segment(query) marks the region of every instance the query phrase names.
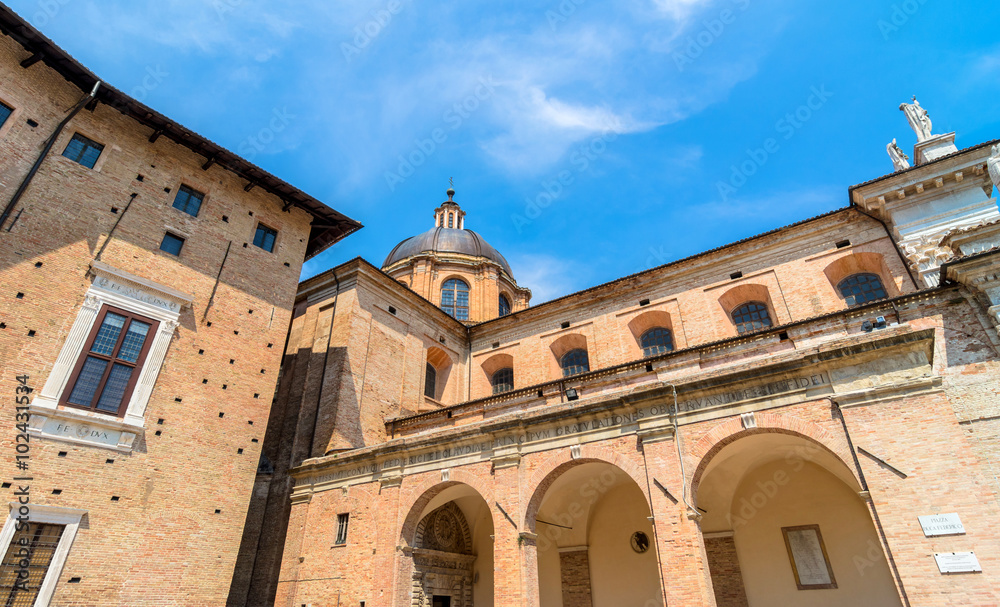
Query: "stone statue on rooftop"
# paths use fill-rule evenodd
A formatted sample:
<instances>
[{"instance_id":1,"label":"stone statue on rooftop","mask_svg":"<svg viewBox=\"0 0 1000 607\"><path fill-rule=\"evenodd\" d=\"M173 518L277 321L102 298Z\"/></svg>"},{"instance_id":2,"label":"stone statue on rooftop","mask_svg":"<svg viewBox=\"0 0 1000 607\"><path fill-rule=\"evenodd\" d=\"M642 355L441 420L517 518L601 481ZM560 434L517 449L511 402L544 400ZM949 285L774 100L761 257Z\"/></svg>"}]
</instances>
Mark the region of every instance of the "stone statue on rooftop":
<instances>
[{"instance_id":1,"label":"stone statue on rooftop","mask_svg":"<svg viewBox=\"0 0 1000 607\"><path fill-rule=\"evenodd\" d=\"M915 96L912 97L913 103L904 103L900 104L899 109L904 112L911 127L917 135L918 142L924 141L932 137L932 123L926 110L921 107Z\"/></svg>"},{"instance_id":2,"label":"stone statue on rooftop","mask_svg":"<svg viewBox=\"0 0 1000 607\"><path fill-rule=\"evenodd\" d=\"M897 144L895 137L891 143L887 145L887 151L893 163L895 171L899 171L910 168L909 158Z\"/></svg>"},{"instance_id":3,"label":"stone statue on rooftop","mask_svg":"<svg viewBox=\"0 0 1000 607\"><path fill-rule=\"evenodd\" d=\"M1000 193L1000 145L992 145L991 154L987 161L987 166L989 174L994 184Z\"/></svg>"}]
</instances>

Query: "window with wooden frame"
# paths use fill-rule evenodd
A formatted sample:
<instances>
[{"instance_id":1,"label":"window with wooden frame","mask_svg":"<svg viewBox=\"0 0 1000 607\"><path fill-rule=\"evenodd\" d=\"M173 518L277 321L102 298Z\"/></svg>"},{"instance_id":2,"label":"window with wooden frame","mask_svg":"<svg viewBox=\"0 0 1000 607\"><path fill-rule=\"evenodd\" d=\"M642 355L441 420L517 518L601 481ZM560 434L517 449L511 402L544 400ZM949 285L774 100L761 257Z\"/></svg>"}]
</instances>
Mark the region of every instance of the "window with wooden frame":
<instances>
[{"instance_id":1,"label":"window with wooden frame","mask_svg":"<svg viewBox=\"0 0 1000 607\"><path fill-rule=\"evenodd\" d=\"M274 229L267 226L261 223L258 223L253 242L254 245L268 252L273 252L278 232Z\"/></svg>"},{"instance_id":2,"label":"window with wooden frame","mask_svg":"<svg viewBox=\"0 0 1000 607\"><path fill-rule=\"evenodd\" d=\"M192 216L197 217L204 199L204 194L186 185L182 184L179 188L172 206L177 209Z\"/></svg>"},{"instance_id":3,"label":"window with wooden frame","mask_svg":"<svg viewBox=\"0 0 1000 607\"><path fill-rule=\"evenodd\" d=\"M96 142L78 133L75 133L63 153L64 156L86 167L91 169L95 168L97 162L104 148L104 145Z\"/></svg>"},{"instance_id":4,"label":"window with wooden frame","mask_svg":"<svg viewBox=\"0 0 1000 607\"><path fill-rule=\"evenodd\" d=\"M349 519L349 513L342 513L337 515L338 529L335 543L338 545L342 545L347 543Z\"/></svg>"},{"instance_id":5,"label":"window with wooden frame","mask_svg":"<svg viewBox=\"0 0 1000 607\"><path fill-rule=\"evenodd\" d=\"M158 326L159 322L119 308L104 306L101 310L63 393L59 404L117 416L123 416Z\"/></svg>"}]
</instances>

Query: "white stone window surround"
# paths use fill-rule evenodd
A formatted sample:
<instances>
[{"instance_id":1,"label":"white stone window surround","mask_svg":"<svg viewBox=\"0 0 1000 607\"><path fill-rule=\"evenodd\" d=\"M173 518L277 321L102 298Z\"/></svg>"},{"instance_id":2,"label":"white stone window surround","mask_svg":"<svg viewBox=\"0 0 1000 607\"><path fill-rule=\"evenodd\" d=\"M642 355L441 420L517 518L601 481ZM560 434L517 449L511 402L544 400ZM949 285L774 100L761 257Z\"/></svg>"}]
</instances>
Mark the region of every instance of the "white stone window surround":
<instances>
[{"instance_id":1,"label":"white stone window surround","mask_svg":"<svg viewBox=\"0 0 1000 607\"><path fill-rule=\"evenodd\" d=\"M48 607L78 530L82 518L88 511L84 510L35 504L27 504L30 509L29 522L64 525L64 530L39 590L33 607ZM0 533L0 546L4 552L9 548L17 526L18 511L21 505L17 502L10 502L8 516Z\"/></svg>"},{"instance_id":2,"label":"white stone window surround","mask_svg":"<svg viewBox=\"0 0 1000 607\"><path fill-rule=\"evenodd\" d=\"M54 365L41 391L31 402L30 432L35 435L67 442L102 447L124 452L131 451L135 437L143 433L145 422L144 413L183 308L191 304L192 296L96 261L90 265L94 279ZM59 405L60 400L100 311L105 304L158 320L159 324L123 417Z\"/></svg>"}]
</instances>

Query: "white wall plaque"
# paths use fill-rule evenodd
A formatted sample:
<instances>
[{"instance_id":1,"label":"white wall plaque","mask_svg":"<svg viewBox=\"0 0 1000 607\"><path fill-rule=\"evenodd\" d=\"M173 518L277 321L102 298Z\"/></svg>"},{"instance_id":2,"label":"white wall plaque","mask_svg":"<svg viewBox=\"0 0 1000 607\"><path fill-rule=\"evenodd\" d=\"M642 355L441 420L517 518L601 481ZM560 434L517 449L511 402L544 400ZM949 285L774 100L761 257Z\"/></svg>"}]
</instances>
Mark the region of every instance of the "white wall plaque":
<instances>
[{"instance_id":1,"label":"white wall plaque","mask_svg":"<svg viewBox=\"0 0 1000 607\"><path fill-rule=\"evenodd\" d=\"M965 534L966 532L958 514L956 513L949 513L945 514L917 516L925 537L946 535Z\"/></svg>"},{"instance_id":2,"label":"white wall plaque","mask_svg":"<svg viewBox=\"0 0 1000 607\"><path fill-rule=\"evenodd\" d=\"M983 572L974 552L957 552L955 553L935 553L934 558L941 573L956 573Z\"/></svg>"}]
</instances>

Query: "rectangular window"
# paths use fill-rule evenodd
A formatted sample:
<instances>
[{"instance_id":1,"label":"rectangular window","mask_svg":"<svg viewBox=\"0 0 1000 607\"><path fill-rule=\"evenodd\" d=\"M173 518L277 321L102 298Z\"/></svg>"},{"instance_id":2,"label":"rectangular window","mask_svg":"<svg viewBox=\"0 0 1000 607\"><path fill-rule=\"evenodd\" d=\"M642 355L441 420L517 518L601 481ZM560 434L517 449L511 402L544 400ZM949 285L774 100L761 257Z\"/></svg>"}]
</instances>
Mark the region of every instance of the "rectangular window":
<instances>
[{"instance_id":1,"label":"rectangular window","mask_svg":"<svg viewBox=\"0 0 1000 607\"><path fill-rule=\"evenodd\" d=\"M176 256L179 256L183 245L186 240L168 232L165 234L160 246L160 249Z\"/></svg>"},{"instance_id":2,"label":"rectangular window","mask_svg":"<svg viewBox=\"0 0 1000 607\"><path fill-rule=\"evenodd\" d=\"M10 544L0 565L0 599L8 606L30 606L34 605L64 531L65 525L30 522L20 526L14 533ZM28 572L25 580L21 572Z\"/></svg>"},{"instance_id":3,"label":"rectangular window","mask_svg":"<svg viewBox=\"0 0 1000 607\"><path fill-rule=\"evenodd\" d=\"M338 528L336 540L336 544L346 544L347 540L349 517L349 513L343 513L337 515L338 524Z\"/></svg>"},{"instance_id":4,"label":"rectangular window","mask_svg":"<svg viewBox=\"0 0 1000 607\"><path fill-rule=\"evenodd\" d=\"M185 185L181 185L178 191L172 206L176 209L180 210L192 216L197 216L204 198L204 194Z\"/></svg>"},{"instance_id":5,"label":"rectangular window","mask_svg":"<svg viewBox=\"0 0 1000 607\"><path fill-rule=\"evenodd\" d=\"M88 168L93 169L105 146L76 133L67 146L63 153L64 156Z\"/></svg>"},{"instance_id":6,"label":"rectangular window","mask_svg":"<svg viewBox=\"0 0 1000 607\"><path fill-rule=\"evenodd\" d=\"M159 322L126 311L106 306L101 311L68 383L60 404L118 416L123 416Z\"/></svg>"},{"instance_id":7,"label":"rectangular window","mask_svg":"<svg viewBox=\"0 0 1000 607\"><path fill-rule=\"evenodd\" d=\"M277 235L277 231L262 224L258 224L253 243L254 245L263 249L269 252L273 252L274 247Z\"/></svg>"},{"instance_id":8,"label":"rectangular window","mask_svg":"<svg viewBox=\"0 0 1000 607\"><path fill-rule=\"evenodd\" d=\"M0 103L0 127L2 127L13 112L12 108L1 102Z\"/></svg>"}]
</instances>

